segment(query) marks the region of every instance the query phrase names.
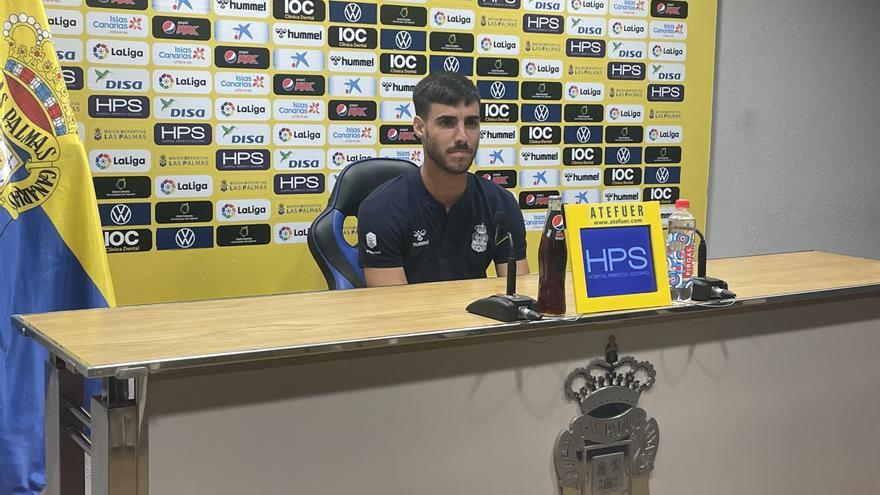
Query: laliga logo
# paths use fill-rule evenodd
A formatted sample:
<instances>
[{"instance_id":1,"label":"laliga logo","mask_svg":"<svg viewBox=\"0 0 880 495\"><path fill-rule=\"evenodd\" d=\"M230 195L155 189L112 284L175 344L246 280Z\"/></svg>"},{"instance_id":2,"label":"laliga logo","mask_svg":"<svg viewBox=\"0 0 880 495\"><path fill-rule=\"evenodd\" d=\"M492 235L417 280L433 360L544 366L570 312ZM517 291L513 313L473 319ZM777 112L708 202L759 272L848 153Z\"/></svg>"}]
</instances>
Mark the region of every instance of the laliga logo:
<instances>
[{"instance_id":1,"label":"laliga logo","mask_svg":"<svg viewBox=\"0 0 880 495\"><path fill-rule=\"evenodd\" d=\"M105 153L100 153L102 154L97 155L95 161L97 167L103 170L105 170L111 166L112 162L112 158L109 154Z\"/></svg>"},{"instance_id":2,"label":"laliga logo","mask_svg":"<svg viewBox=\"0 0 880 495\"><path fill-rule=\"evenodd\" d=\"M659 45L655 45L652 51L654 56L657 57L661 56L663 53L662 47Z\"/></svg>"},{"instance_id":3,"label":"laliga logo","mask_svg":"<svg viewBox=\"0 0 880 495\"><path fill-rule=\"evenodd\" d=\"M623 24L620 22L615 22L612 26L612 30L614 33L620 35L623 30Z\"/></svg>"},{"instance_id":4,"label":"laliga logo","mask_svg":"<svg viewBox=\"0 0 880 495\"><path fill-rule=\"evenodd\" d=\"M227 117L233 116L236 112L235 103L228 101L222 104L220 109L222 114Z\"/></svg>"},{"instance_id":5,"label":"laliga logo","mask_svg":"<svg viewBox=\"0 0 880 495\"><path fill-rule=\"evenodd\" d=\"M342 166L345 162L345 156L343 152L336 152L333 156L332 160L336 166Z\"/></svg>"},{"instance_id":6,"label":"laliga logo","mask_svg":"<svg viewBox=\"0 0 880 495\"><path fill-rule=\"evenodd\" d=\"M160 86L164 89L169 89L174 86L174 79L172 75L167 73L165 73L160 76L158 81Z\"/></svg>"},{"instance_id":7,"label":"laliga logo","mask_svg":"<svg viewBox=\"0 0 880 495\"><path fill-rule=\"evenodd\" d=\"M288 226L284 226L279 229L278 233L279 239L283 241L287 241L291 239L292 237L292 229Z\"/></svg>"},{"instance_id":8,"label":"laliga logo","mask_svg":"<svg viewBox=\"0 0 880 495\"><path fill-rule=\"evenodd\" d=\"M443 25L446 21L446 14L441 11L437 11L434 16L434 20L435 24L439 25Z\"/></svg>"},{"instance_id":9,"label":"laliga logo","mask_svg":"<svg viewBox=\"0 0 880 495\"><path fill-rule=\"evenodd\" d=\"M95 57L99 60L104 60L109 54L109 47L103 43L99 43L93 47L93 53Z\"/></svg>"},{"instance_id":10,"label":"laliga logo","mask_svg":"<svg viewBox=\"0 0 880 495\"><path fill-rule=\"evenodd\" d=\"M573 85L571 86L570 86L568 91L569 97L574 98L578 96L580 92L579 88L577 86Z\"/></svg>"},{"instance_id":11,"label":"laliga logo","mask_svg":"<svg viewBox=\"0 0 880 495\"><path fill-rule=\"evenodd\" d=\"M285 143L289 142L292 138L292 132L290 128L285 127L280 129L279 128L278 135L279 140Z\"/></svg>"},{"instance_id":12,"label":"laliga logo","mask_svg":"<svg viewBox=\"0 0 880 495\"><path fill-rule=\"evenodd\" d=\"M525 70L528 75L533 75L536 73L537 69L537 65L533 62L529 62L526 66Z\"/></svg>"},{"instance_id":13,"label":"laliga logo","mask_svg":"<svg viewBox=\"0 0 880 495\"><path fill-rule=\"evenodd\" d=\"M227 203L222 207L221 212L224 218L230 219L236 215L236 208L234 205Z\"/></svg>"},{"instance_id":14,"label":"laliga logo","mask_svg":"<svg viewBox=\"0 0 880 495\"><path fill-rule=\"evenodd\" d=\"M659 131L656 129L652 129L649 133L649 139L652 141L656 141L659 137Z\"/></svg>"},{"instance_id":15,"label":"laliga logo","mask_svg":"<svg viewBox=\"0 0 880 495\"><path fill-rule=\"evenodd\" d=\"M616 120L618 119L620 115L620 111L617 107L613 107L609 112L609 116L611 120Z\"/></svg>"},{"instance_id":16,"label":"laliga logo","mask_svg":"<svg viewBox=\"0 0 880 495\"><path fill-rule=\"evenodd\" d=\"M161 183L160 188L161 192L166 195L169 195L175 192L176 188L176 185L173 179L166 179Z\"/></svg>"},{"instance_id":17,"label":"laliga logo","mask_svg":"<svg viewBox=\"0 0 880 495\"><path fill-rule=\"evenodd\" d=\"M485 39L484 37L481 43L481 46L484 51L489 51L492 47L492 43L491 38L486 37Z\"/></svg>"}]
</instances>

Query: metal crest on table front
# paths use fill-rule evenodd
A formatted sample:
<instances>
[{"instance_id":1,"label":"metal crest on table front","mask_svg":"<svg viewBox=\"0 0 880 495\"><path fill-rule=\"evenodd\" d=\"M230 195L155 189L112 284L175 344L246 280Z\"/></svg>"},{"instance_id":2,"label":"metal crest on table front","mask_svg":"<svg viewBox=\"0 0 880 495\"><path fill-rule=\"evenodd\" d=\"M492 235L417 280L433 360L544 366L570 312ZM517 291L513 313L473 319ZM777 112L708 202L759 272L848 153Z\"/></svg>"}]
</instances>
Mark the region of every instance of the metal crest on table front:
<instances>
[{"instance_id":1,"label":"metal crest on table front","mask_svg":"<svg viewBox=\"0 0 880 495\"><path fill-rule=\"evenodd\" d=\"M587 367L575 369L565 380L565 394L568 399L578 402L581 412L559 436L554 449L554 460L560 494L565 495L632 495L648 493L648 477L653 468L659 444L659 429L655 419L647 417L647 413L636 405L641 393L652 388L655 382L656 370L648 361L638 361L631 356L618 359L616 339L611 336L607 345L605 360L593 360Z\"/></svg>"}]
</instances>

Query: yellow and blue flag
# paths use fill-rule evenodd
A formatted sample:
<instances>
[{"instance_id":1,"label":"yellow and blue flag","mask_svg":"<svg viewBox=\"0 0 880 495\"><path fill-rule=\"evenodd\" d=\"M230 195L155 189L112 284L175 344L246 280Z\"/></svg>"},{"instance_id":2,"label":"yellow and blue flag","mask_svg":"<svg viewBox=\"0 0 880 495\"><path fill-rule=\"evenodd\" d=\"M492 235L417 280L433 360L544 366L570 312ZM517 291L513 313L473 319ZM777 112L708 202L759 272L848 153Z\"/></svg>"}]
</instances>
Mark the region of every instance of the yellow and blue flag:
<instances>
[{"instance_id":1,"label":"yellow and blue flag","mask_svg":"<svg viewBox=\"0 0 880 495\"><path fill-rule=\"evenodd\" d=\"M54 48L42 2L38 0L3 0L0 4L0 24L3 40L0 44L0 198L0 363L0 495L38 494L45 486L44 435L44 402L46 351L35 342L16 333L9 322L12 314L111 306L115 303L91 177L82 143L77 134L77 123Z\"/></svg>"}]
</instances>

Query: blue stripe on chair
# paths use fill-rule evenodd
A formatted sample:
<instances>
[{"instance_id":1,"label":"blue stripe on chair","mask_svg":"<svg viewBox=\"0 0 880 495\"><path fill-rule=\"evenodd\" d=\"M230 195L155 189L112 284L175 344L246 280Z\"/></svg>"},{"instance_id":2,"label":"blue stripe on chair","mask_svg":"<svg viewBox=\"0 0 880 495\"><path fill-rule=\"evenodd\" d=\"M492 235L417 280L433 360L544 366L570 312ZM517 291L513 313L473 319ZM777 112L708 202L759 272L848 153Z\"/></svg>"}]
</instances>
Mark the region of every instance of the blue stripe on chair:
<instances>
[{"instance_id":1,"label":"blue stripe on chair","mask_svg":"<svg viewBox=\"0 0 880 495\"><path fill-rule=\"evenodd\" d=\"M332 217L333 232L337 246L345 257L362 282L364 280L363 269L359 266L357 248L349 244L347 240L343 237L343 225L346 217L340 210L333 210ZM353 287L346 279L345 288L351 288Z\"/></svg>"}]
</instances>

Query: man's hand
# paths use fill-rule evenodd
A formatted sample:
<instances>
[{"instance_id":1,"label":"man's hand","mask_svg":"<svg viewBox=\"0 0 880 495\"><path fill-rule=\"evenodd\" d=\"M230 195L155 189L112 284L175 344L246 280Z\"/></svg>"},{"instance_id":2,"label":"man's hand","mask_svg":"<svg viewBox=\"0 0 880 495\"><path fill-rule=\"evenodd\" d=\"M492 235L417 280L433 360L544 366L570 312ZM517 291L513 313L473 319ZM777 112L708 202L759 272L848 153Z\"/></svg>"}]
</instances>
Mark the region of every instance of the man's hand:
<instances>
[{"instance_id":1,"label":"man's hand","mask_svg":"<svg viewBox=\"0 0 880 495\"><path fill-rule=\"evenodd\" d=\"M517 260L516 265L516 273L519 277L519 275L526 275L530 273L530 270L526 259L521 260ZM507 277L507 262L504 263L496 263L496 272L499 277Z\"/></svg>"},{"instance_id":2,"label":"man's hand","mask_svg":"<svg viewBox=\"0 0 880 495\"><path fill-rule=\"evenodd\" d=\"M368 267L364 269L364 276L367 287L373 287L399 285L404 285L408 284L404 269L403 267L385 268L370 268Z\"/></svg>"}]
</instances>

